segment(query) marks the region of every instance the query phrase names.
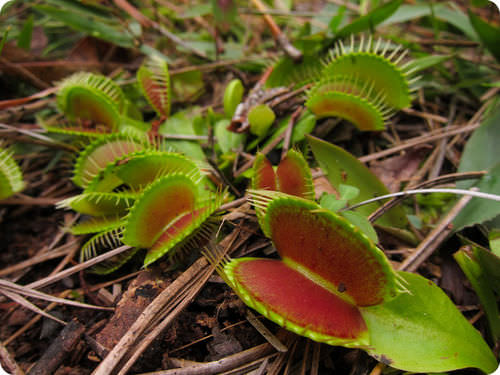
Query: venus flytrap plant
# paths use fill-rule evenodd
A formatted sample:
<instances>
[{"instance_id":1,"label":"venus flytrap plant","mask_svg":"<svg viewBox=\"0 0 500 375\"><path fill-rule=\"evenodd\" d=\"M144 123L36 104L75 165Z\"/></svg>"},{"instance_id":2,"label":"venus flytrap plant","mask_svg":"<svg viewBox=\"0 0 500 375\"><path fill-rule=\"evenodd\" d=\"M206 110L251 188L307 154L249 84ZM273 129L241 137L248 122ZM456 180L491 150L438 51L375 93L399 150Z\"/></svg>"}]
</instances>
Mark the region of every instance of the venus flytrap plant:
<instances>
[{"instance_id":1,"label":"venus flytrap plant","mask_svg":"<svg viewBox=\"0 0 500 375\"><path fill-rule=\"evenodd\" d=\"M151 144L146 141L140 141L125 135L115 134L102 137L88 145L81 153L76 162L74 177L86 189L80 194L61 201L57 207L72 209L86 216L80 222L67 229L75 235L93 235L82 247L80 259L84 261L123 244L131 246L132 249L93 269L96 273L109 273L126 263L139 249L148 249L144 263L146 267L168 252L171 260L184 249L196 247L209 236L217 220L214 213L221 204L222 194L215 192L196 163L178 153L163 151L163 143Z\"/></svg>"},{"instance_id":2,"label":"venus flytrap plant","mask_svg":"<svg viewBox=\"0 0 500 375\"><path fill-rule=\"evenodd\" d=\"M395 111L409 106L411 102L416 80L411 62L402 62L407 53L401 47L381 40L374 41L371 36L367 38L362 36L356 40L352 36L349 45L339 41L323 63L315 56L310 56L297 65L288 59L281 60L275 66L267 82L268 87L287 86L293 85L295 89L308 88L305 106L319 118L335 116L347 120L363 131L380 131L385 129L388 120Z\"/></svg>"},{"instance_id":3,"label":"venus flytrap plant","mask_svg":"<svg viewBox=\"0 0 500 375\"><path fill-rule=\"evenodd\" d=\"M380 39L374 42L371 37L366 40L362 36L356 45L353 37L348 48L340 41L330 53L329 58L320 74L322 78L314 84L307 94L306 106L318 117L336 116L346 119L364 131L377 131L384 130L388 119L395 111L409 106L412 98L413 85L416 79L411 76L413 72L408 63L401 63L407 51L401 52L401 45L390 50L391 44Z\"/></svg>"},{"instance_id":4,"label":"venus flytrap plant","mask_svg":"<svg viewBox=\"0 0 500 375\"><path fill-rule=\"evenodd\" d=\"M22 172L18 165L12 156L12 152L9 148L5 148L0 142L0 200L7 198L12 195L23 190L25 185L23 178Z\"/></svg>"},{"instance_id":5,"label":"venus flytrap plant","mask_svg":"<svg viewBox=\"0 0 500 375\"><path fill-rule=\"evenodd\" d=\"M206 256L229 286L239 295L246 304L277 324L289 330L318 342L362 349L386 364L406 371L427 372L439 372L468 367L476 367L488 373L496 368L496 360L481 336L467 321L443 292L433 283L418 275L394 271L384 253L374 245L372 241L346 220L312 201L274 191L252 190L250 194L252 203L262 211L261 228L272 241L281 259L245 258L231 259L216 248L205 250Z\"/></svg>"}]
</instances>

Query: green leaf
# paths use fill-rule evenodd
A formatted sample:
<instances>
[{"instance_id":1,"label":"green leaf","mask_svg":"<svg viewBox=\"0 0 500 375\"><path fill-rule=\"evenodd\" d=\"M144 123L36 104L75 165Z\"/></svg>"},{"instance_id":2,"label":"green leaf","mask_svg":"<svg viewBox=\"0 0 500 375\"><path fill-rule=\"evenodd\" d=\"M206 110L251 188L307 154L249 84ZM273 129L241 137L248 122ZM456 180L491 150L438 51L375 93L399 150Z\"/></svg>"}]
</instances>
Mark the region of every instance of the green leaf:
<instances>
[{"instance_id":1,"label":"green leaf","mask_svg":"<svg viewBox=\"0 0 500 375\"><path fill-rule=\"evenodd\" d=\"M347 200L343 199L337 199L337 197L333 194L323 194L321 198L320 199L320 205L325 208L334 212L335 212L346 206L347 202Z\"/></svg>"},{"instance_id":2,"label":"green leaf","mask_svg":"<svg viewBox=\"0 0 500 375\"><path fill-rule=\"evenodd\" d=\"M421 17L430 15L432 13L429 4L417 4L413 5L403 4L390 17L384 21L381 25L387 25L405 22L416 19ZM444 4L434 4L434 12L439 13L441 9L446 5Z\"/></svg>"},{"instance_id":3,"label":"green leaf","mask_svg":"<svg viewBox=\"0 0 500 375\"><path fill-rule=\"evenodd\" d=\"M221 149L223 153L227 153L235 150L239 147L244 144L246 138L246 134L242 133L236 133L228 130L227 128L230 123L230 119L222 119L215 123L214 128L214 132L216 139L217 143Z\"/></svg>"},{"instance_id":4,"label":"green leaf","mask_svg":"<svg viewBox=\"0 0 500 375\"><path fill-rule=\"evenodd\" d=\"M489 232L489 242L491 251L497 256L500 257L500 229L494 229Z\"/></svg>"},{"instance_id":5,"label":"green leaf","mask_svg":"<svg viewBox=\"0 0 500 375\"><path fill-rule=\"evenodd\" d=\"M500 105L490 112L490 115L484 120L479 128L475 130L466 145L458 168L458 172L488 170L500 162L500 154L498 151L498 141L500 138ZM457 183L457 187L464 189L473 185L475 181L466 181Z\"/></svg>"},{"instance_id":6,"label":"green leaf","mask_svg":"<svg viewBox=\"0 0 500 375\"><path fill-rule=\"evenodd\" d=\"M441 63L451 58L451 55L435 55L433 54L410 61L407 66L408 70L414 70L415 72L420 71Z\"/></svg>"},{"instance_id":7,"label":"green leaf","mask_svg":"<svg viewBox=\"0 0 500 375\"><path fill-rule=\"evenodd\" d=\"M493 372L497 367L497 362L493 354L481 336L463 316L442 290L433 283L419 275L402 272L398 273L406 282L409 293L402 293L396 298L381 305L361 308L362 314L369 329L371 341L368 352L377 359L393 367L414 372L432 372L449 371L469 367L476 367L487 373Z\"/></svg>"},{"instance_id":8,"label":"green leaf","mask_svg":"<svg viewBox=\"0 0 500 375\"><path fill-rule=\"evenodd\" d=\"M343 217L350 221L351 223L357 227L371 240L375 243L379 242L377 234L373 227L367 218L367 217L358 212L352 211L345 211L340 213Z\"/></svg>"},{"instance_id":9,"label":"green leaf","mask_svg":"<svg viewBox=\"0 0 500 375\"><path fill-rule=\"evenodd\" d=\"M338 8L337 14L332 17L328 24L329 29L334 33L336 32L344 17L346 8L345 6L342 6Z\"/></svg>"},{"instance_id":10,"label":"green leaf","mask_svg":"<svg viewBox=\"0 0 500 375\"><path fill-rule=\"evenodd\" d=\"M237 106L239 105L243 97L244 89L242 82L238 79L232 79L226 87L224 94L223 102L224 106L224 111L227 117L231 117L233 116Z\"/></svg>"},{"instance_id":11,"label":"green leaf","mask_svg":"<svg viewBox=\"0 0 500 375\"><path fill-rule=\"evenodd\" d=\"M500 215L500 202L479 198L472 198L470 202L462 209L453 222L455 229L458 230L464 227L490 220ZM476 186L481 192L493 194L498 194L500 191L500 163L499 163L489 171L487 175L483 176Z\"/></svg>"},{"instance_id":12,"label":"green leaf","mask_svg":"<svg viewBox=\"0 0 500 375\"><path fill-rule=\"evenodd\" d=\"M159 133L163 135L173 134L174 135L196 135L195 130L194 132L192 117L186 112L178 112L168 118L159 128ZM200 145L197 141L183 140L172 140L168 139L164 142L167 147L171 147L176 151L183 153L187 156L196 160L205 160L205 155Z\"/></svg>"},{"instance_id":13,"label":"green leaf","mask_svg":"<svg viewBox=\"0 0 500 375\"><path fill-rule=\"evenodd\" d=\"M359 191L360 192L358 188L354 186L342 184L340 184L338 188L339 193L342 199L349 201L355 198L359 195Z\"/></svg>"},{"instance_id":14,"label":"green leaf","mask_svg":"<svg viewBox=\"0 0 500 375\"><path fill-rule=\"evenodd\" d=\"M468 18L462 10L452 2L448 2L447 5L440 9L434 8L434 15L438 18L447 22L463 32L468 38L474 41L478 41L478 36L470 22Z\"/></svg>"},{"instance_id":15,"label":"green leaf","mask_svg":"<svg viewBox=\"0 0 500 375\"><path fill-rule=\"evenodd\" d=\"M496 342L500 335L500 317L495 295L489 284L488 279L481 266L475 258L473 254L466 250L466 246L454 254L455 259L471 284L478 296L488 320L491 334L494 341ZM487 250L481 249L477 251L485 251ZM476 252L476 248L472 251Z\"/></svg>"},{"instance_id":16,"label":"green leaf","mask_svg":"<svg viewBox=\"0 0 500 375\"><path fill-rule=\"evenodd\" d=\"M34 8L43 13L63 23L69 27L85 33L94 37L109 41L123 47L134 47L134 38L122 25L116 22L103 23L93 18L85 17L78 13L73 12L69 12L63 9L45 5L35 5Z\"/></svg>"},{"instance_id":17,"label":"green leaf","mask_svg":"<svg viewBox=\"0 0 500 375\"><path fill-rule=\"evenodd\" d=\"M471 245L473 252L474 258L478 261L485 276L488 281L488 285L495 291L497 295L500 295L500 258L492 252L485 249L476 244L468 242L470 247Z\"/></svg>"},{"instance_id":18,"label":"green leaf","mask_svg":"<svg viewBox=\"0 0 500 375\"><path fill-rule=\"evenodd\" d=\"M341 184L343 184L355 186L360 189L360 194L350 203L357 203L380 195L389 194L388 190L379 179L351 154L337 146L311 136L306 136L312 149L314 155L320 166L327 175L328 180L337 190ZM407 220L403 209L398 205L396 206L375 222L380 225L402 227L406 226ZM368 216L381 205L380 201L359 207L356 211Z\"/></svg>"},{"instance_id":19,"label":"green leaf","mask_svg":"<svg viewBox=\"0 0 500 375\"><path fill-rule=\"evenodd\" d=\"M18 47L22 48L26 50L30 50L33 30L33 14L31 14L27 19L24 24L22 28L18 37L17 43Z\"/></svg>"},{"instance_id":20,"label":"green leaf","mask_svg":"<svg viewBox=\"0 0 500 375\"><path fill-rule=\"evenodd\" d=\"M355 20L346 26L339 30L335 36L336 39L340 38L344 38L352 34L355 34L367 30L373 30L375 26L379 24L391 16L400 6L404 2L401 0L396 0L386 3L363 16Z\"/></svg>"},{"instance_id":21,"label":"green leaf","mask_svg":"<svg viewBox=\"0 0 500 375\"><path fill-rule=\"evenodd\" d=\"M250 109L248 116L248 120L250 124L250 131L259 137L264 137L267 133L270 127L274 121L276 117L272 109L268 105L264 104L259 104Z\"/></svg>"},{"instance_id":22,"label":"green leaf","mask_svg":"<svg viewBox=\"0 0 500 375\"><path fill-rule=\"evenodd\" d=\"M486 22L476 15L469 10L468 14L471 23L474 28L478 34L481 41L496 59L498 61L500 61L500 28L492 25Z\"/></svg>"}]
</instances>

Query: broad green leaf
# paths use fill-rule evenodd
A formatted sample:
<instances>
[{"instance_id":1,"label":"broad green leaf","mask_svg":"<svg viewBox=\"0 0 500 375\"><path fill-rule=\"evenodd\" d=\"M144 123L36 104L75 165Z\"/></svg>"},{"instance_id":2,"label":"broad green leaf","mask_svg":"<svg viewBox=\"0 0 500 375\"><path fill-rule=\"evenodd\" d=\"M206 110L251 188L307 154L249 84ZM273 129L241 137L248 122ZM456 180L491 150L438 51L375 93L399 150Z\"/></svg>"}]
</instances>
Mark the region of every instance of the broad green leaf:
<instances>
[{"instance_id":1,"label":"broad green leaf","mask_svg":"<svg viewBox=\"0 0 500 375\"><path fill-rule=\"evenodd\" d=\"M352 185L360 189L360 194L350 203L357 203L381 195L389 194L388 190L378 178L366 167L352 155L339 147L314 137L307 136L310 145L314 155L320 166L327 175L328 180L337 190L340 184ZM376 221L377 224L387 226L404 227L407 223L407 219L403 210L399 205L390 210L386 214ZM359 207L356 211L361 213L366 216L370 214L380 206L381 202L376 202Z\"/></svg>"},{"instance_id":2,"label":"broad green leaf","mask_svg":"<svg viewBox=\"0 0 500 375\"><path fill-rule=\"evenodd\" d=\"M18 47L22 48L26 50L30 50L33 30L33 15L31 14L27 19L24 24L22 28L18 37L17 43Z\"/></svg>"},{"instance_id":3,"label":"broad green leaf","mask_svg":"<svg viewBox=\"0 0 500 375\"><path fill-rule=\"evenodd\" d=\"M346 211L339 213L346 219L361 230L367 237L375 243L379 242L377 234L373 227L370 223L367 217L358 212L352 211Z\"/></svg>"},{"instance_id":4,"label":"broad green leaf","mask_svg":"<svg viewBox=\"0 0 500 375\"><path fill-rule=\"evenodd\" d=\"M462 209L453 222L455 229L458 230L464 227L484 222L493 219L499 215L500 215L500 202L479 198L472 198L470 202ZM500 163L499 163L489 171L487 175L483 176L476 186L481 192L493 194L498 194L500 191Z\"/></svg>"},{"instance_id":5,"label":"broad green leaf","mask_svg":"<svg viewBox=\"0 0 500 375\"><path fill-rule=\"evenodd\" d=\"M168 120L159 127L159 133L163 135L196 135L193 126L192 118L185 112L178 112L167 119ZM187 156L196 160L205 160L205 155L198 141L182 140L177 140L167 139L165 143L167 147L172 147L175 151L183 153Z\"/></svg>"},{"instance_id":6,"label":"broad green leaf","mask_svg":"<svg viewBox=\"0 0 500 375\"><path fill-rule=\"evenodd\" d=\"M416 274L401 272L399 274L404 280L409 293L402 293L396 298L381 305L361 308L362 314L368 327L371 341L367 352L382 362L396 368L414 372L438 372L470 367L476 367L487 373L493 372L497 367L497 362L492 352L479 333L463 316L443 291L432 282Z\"/></svg>"},{"instance_id":7,"label":"broad green leaf","mask_svg":"<svg viewBox=\"0 0 500 375\"><path fill-rule=\"evenodd\" d=\"M498 151L498 140L500 140L500 105L492 110L489 117L485 119L479 128L475 130L466 145L458 168L458 172L488 170L498 163L500 163L500 154ZM457 187L462 188L467 188L473 185L475 181L466 181L457 183Z\"/></svg>"},{"instance_id":8,"label":"broad green leaf","mask_svg":"<svg viewBox=\"0 0 500 375\"><path fill-rule=\"evenodd\" d=\"M469 10L469 18L472 25L478 34L481 41L496 59L498 61L500 61L500 28L486 22L478 16L473 13Z\"/></svg>"},{"instance_id":9,"label":"broad green leaf","mask_svg":"<svg viewBox=\"0 0 500 375\"><path fill-rule=\"evenodd\" d=\"M237 150L240 146L244 144L246 138L246 134L242 133L237 133L227 130L230 120L228 119L223 119L216 122L214 126L214 132L217 143L221 149L223 153L226 153Z\"/></svg>"},{"instance_id":10,"label":"broad green leaf","mask_svg":"<svg viewBox=\"0 0 500 375\"><path fill-rule=\"evenodd\" d=\"M498 308L496 298L489 284L488 276L483 270L477 259L465 248L463 248L454 254L455 259L471 284L478 296L488 320L491 335L494 341L497 341L500 335L500 317ZM480 251L487 251L483 249L480 249ZM475 248L473 252L477 252Z\"/></svg>"},{"instance_id":11,"label":"broad green leaf","mask_svg":"<svg viewBox=\"0 0 500 375\"><path fill-rule=\"evenodd\" d=\"M334 212L335 212L345 207L347 203L347 199L337 199L337 197L333 194L323 194L323 195L320 199L320 205L325 208Z\"/></svg>"},{"instance_id":12,"label":"broad green leaf","mask_svg":"<svg viewBox=\"0 0 500 375\"><path fill-rule=\"evenodd\" d=\"M352 34L358 33L367 30L372 30L379 24L391 16L400 6L404 2L401 0L395 0L387 3L377 8L365 15L355 20L349 24L338 31L335 36L337 38L344 38Z\"/></svg>"},{"instance_id":13,"label":"broad green leaf","mask_svg":"<svg viewBox=\"0 0 500 375\"><path fill-rule=\"evenodd\" d=\"M350 185L340 184L338 188L339 193L342 199L349 201L355 198L359 195L359 188Z\"/></svg>"}]
</instances>

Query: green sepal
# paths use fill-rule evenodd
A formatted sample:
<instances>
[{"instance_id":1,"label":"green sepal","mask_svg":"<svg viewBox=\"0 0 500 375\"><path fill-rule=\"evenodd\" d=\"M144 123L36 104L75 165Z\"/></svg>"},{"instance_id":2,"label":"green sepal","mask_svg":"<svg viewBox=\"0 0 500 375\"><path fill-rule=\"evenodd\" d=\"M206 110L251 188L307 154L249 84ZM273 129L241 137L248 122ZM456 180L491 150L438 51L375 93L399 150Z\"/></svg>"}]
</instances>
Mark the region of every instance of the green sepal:
<instances>
[{"instance_id":1,"label":"green sepal","mask_svg":"<svg viewBox=\"0 0 500 375\"><path fill-rule=\"evenodd\" d=\"M91 143L81 152L76 160L73 172L73 182L79 186L85 188L96 175L110 163L121 157L135 151L139 151L146 147L144 142L138 140L125 135L115 134L96 139Z\"/></svg>"},{"instance_id":2,"label":"green sepal","mask_svg":"<svg viewBox=\"0 0 500 375\"><path fill-rule=\"evenodd\" d=\"M479 333L463 316L444 292L431 281L426 279L419 275L403 272L399 272L400 277L405 281L408 293L403 293L391 301L375 306L361 308L362 315L366 322L370 335L370 345L367 352L380 361L393 367L407 371L418 372L441 372L470 367L476 367L487 373L492 373L497 367L497 362L492 352Z\"/></svg>"},{"instance_id":3,"label":"green sepal","mask_svg":"<svg viewBox=\"0 0 500 375\"><path fill-rule=\"evenodd\" d=\"M0 200L8 197L24 189L25 185L23 178L22 172L18 165L12 156L12 152L8 149L2 148L0 143Z\"/></svg>"},{"instance_id":4,"label":"green sepal","mask_svg":"<svg viewBox=\"0 0 500 375\"><path fill-rule=\"evenodd\" d=\"M57 203L57 208L70 208L80 213L95 216L100 216L119 215L127 212L127 211L132 205L137 197L137 194L127 193L114 193L92 192L84 193L65 199Z\"/></svg>"}]
</instances>

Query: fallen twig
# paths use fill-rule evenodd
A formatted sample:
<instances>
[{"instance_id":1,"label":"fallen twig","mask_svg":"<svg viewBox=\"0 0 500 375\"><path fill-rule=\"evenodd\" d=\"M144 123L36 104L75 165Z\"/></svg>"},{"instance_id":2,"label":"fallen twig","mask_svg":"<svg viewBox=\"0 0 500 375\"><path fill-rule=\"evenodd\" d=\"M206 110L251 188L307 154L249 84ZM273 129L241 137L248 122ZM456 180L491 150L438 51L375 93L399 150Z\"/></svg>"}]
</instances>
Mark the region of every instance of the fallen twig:
<instances>
[{"instance_id":1,"label":"fallen twig","mask_svg":"<svg viewBox=\"0 0 500 375\"><path fill-rule=\"evenodd\" d=\"M81 337L85 330L85 326L81 323L74 319L64 328L35 365L28 373L28 375L47 375L54 374L56 370L67 356L72 353L76 346L79 342Z\"/></svg>"}]
</instances>

